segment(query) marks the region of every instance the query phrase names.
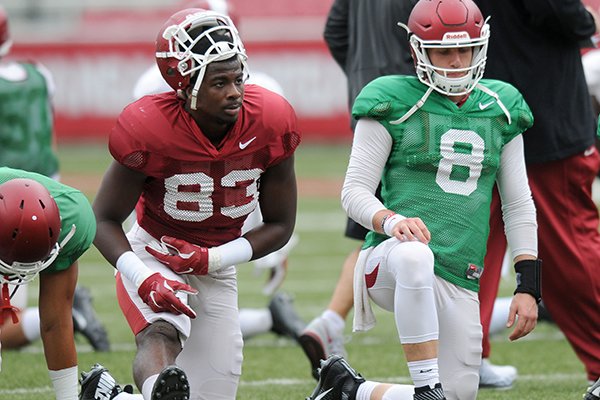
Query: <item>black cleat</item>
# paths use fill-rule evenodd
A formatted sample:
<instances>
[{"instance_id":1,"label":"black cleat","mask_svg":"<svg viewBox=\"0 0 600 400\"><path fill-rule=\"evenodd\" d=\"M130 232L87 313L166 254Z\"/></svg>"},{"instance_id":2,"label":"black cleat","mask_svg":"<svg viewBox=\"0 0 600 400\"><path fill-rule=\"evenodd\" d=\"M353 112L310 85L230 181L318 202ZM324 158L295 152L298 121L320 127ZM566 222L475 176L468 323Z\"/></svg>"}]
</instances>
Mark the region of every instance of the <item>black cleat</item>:
<instances>
[{"instance_id":1,"label":"black cleat","mask_svg":"<svg viewBox=\"0 0 600 400\"><path fill-rule=\"evenodd\" d=\"M415 392L413 398L415 400L446 400L444 392L440 383L436 383L433 389L429 386L416 387Z\"/></svg>"},{"instance_id":2,"label":"black cleat","mask_svg":"<svg viewBox=\"0 0 600 400\"><path fill-rule=\"evenodd\" d=\"M316 387L310 397L307 397L306 400L355 400L357 389L366 380L359 374L340 356L333 355L326 360L321 362L321 367L318 372L319 376L319 380Z\"/></svg>"},{"instance_id":3,"label":"black cleat","mask_svg":"<svg viewBox=\"0 0 600 400\"><path fill-rule=\"evenodd\" d=\"M295 340L299 340L297 339L306 326L303 320L299 316L294 308L292 297L288 294L279 292L274 295L271 300L268 307L271 313L273 324L271 331L279 335L287 336Z\"/></svg>"},{"instance_id":4,"label":"black cleat","mask_svg":"<svg viewBox=\"0 0 600 400\"><path fill-rule=\"evenodd\" d=\"M75 332L81 333L95 350L104 352L110 350L110 345L107 333L104 327L98 318L92 306L92 297L88 288L77 286L74 293L73 302L72 314Z\"/></svg>"},{"instance_id":5,"label":"black cleat","mask_svg":"<svg viewBox=\"0 0 600 400\"><path fill-rule=\"evenodd\" d=\"M79 400L109 400L113 399L119 394L123 392L133 394L133 388L131 385L127 385L122 388L117 384L115 380L110 374L106 368L99 364L95 364L89 372L82 372L80 380L81 388L79 396Z\"/></svg>"},{"instance_id":6,"label":"black cleat","mask_svg":"<svg viewBox=\"0 0 600 400\"><path fill-rule=\"evenodd\" d=\"M585 400L600 400L600 377L596 382L589 387L586 393L583 398Z\"/></svg>"},{"instance_id":7,"label":"black cleat","mask_svg":"<svg viewBox=\"0 0 600 400\"><path fill-rule=\"evenodd\" d=\"M171 365L164 368L158 376L153 388L151 400L189 400L190 396L190 389L187 377L184 371L175 365Z\"/></svg>"}]
</instances>

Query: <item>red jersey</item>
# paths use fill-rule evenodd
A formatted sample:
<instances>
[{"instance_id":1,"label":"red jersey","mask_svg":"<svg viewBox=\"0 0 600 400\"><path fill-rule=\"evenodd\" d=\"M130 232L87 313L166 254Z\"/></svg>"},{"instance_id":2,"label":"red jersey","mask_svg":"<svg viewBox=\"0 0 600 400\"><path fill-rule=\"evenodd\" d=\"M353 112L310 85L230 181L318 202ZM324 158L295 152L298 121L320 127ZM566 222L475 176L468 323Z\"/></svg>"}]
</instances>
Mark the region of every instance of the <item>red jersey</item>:
<instances>
[{"instance_id":1,"label":"red jersey","mask_svg":"<svg viewBox=\"0 0 600 400\"><path fill-rule=\"evenodd\" d=\"M143 97L124 109L110 135L109 150L116 161L129 168L143 173L148 177L136 208L138 224L156 238L166 234L206 247L219 245L239 237L244 220L258 205L258 181L266 169L291 156L300 142L295 113L289 103L280 96L255 85L246 85L243 103L238 119L217 149L202 132L189 113L184 110L184 103L173 92Z\"/></svg>"}]
</instances>

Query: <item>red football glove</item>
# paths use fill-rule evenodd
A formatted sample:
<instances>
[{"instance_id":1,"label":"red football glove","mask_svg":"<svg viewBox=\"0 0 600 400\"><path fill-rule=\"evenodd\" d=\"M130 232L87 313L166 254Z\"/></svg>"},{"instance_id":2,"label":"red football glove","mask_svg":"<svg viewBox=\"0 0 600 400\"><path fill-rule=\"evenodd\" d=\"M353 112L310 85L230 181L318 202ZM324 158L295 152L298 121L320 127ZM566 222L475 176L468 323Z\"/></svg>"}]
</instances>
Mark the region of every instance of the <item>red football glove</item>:
<instances>
[{"instance_id":1,"label":"red football glove","mask_svg":"<svg viewBox=\"0 0 600 400\"><path fill-rule=\"evenodd\" d=\"M168 279L156 272L144 280L138 289L138 293L143 301L155 312L170 312L176 315L184 314L191 318L196 318L196 313L190 307L185 304L176 296L176 292L181 291L190 295L196 295L198 292L189 285L176 281Z\"/></svg>"},{"instance_id":2,"label":"red football glove","mask_svg":"<svg viewBox=\"0 0 600 400\"><path fill-rule=\"evenodd\" d=\"M186 241L168 236L161 237L162 249L158 250L146 245L146 251L153 255L158 260L169 267L178 274L206 275L209 271L208 262L208 248L196 246Z\"/></svg>"}]
</instances>

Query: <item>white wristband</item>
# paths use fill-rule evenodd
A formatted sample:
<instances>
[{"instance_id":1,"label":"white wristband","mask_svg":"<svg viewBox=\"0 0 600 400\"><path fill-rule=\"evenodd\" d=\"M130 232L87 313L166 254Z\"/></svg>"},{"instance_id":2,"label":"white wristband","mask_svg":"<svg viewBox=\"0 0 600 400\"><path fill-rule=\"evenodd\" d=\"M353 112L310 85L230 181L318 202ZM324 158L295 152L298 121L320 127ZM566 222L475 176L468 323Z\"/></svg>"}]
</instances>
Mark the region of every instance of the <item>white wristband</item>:
<instances>
[{"instance_id":1,"label":"white wristband","mask_svg":"<svg viewBox=\"0 0 600 400\"><path fill-rule=\"evenodd\" d=\"M139 288L143 281L155 272L150 270L138 256L132 251L128 251L124 253L117 259L116 266L120 273Z\"/></svg>"},{"instance_id":2,"label":"white wristband","mask_svg":"<svg viewBox=\"0 0 600 400\"><path fill-rule=\"evenodd\" d=\"M383 230L385 234L391 237L393 236L392 231L392 230L398 222L402 221L403 220L407 218L399 214L394 214L385 220L383 227Z\"/></svg>"},{"instance_id":3,"label":"white wristband","mask_svg":"<svg viewBox=\"0 0 600 400\"><path fill-rule=\"evenodd\" d=\"M216 247L210 248L208 251L208 272L210 273L218 270L222 268L247 262L251 260L253 254L253 250L248 240L242 237L236 239Z\"/></svg>"},{"instance_id":4,"label":"white wristband","mask_svg":"<svg viewBox=\"0 0 600 400\"><path fill-rule=\"evenodd\" d=\"M48 370L49 376L52 382L57 400L77 400L78 396L78 367L76 366L71 367L59 370Z\"/></svg>"}]
</instances>

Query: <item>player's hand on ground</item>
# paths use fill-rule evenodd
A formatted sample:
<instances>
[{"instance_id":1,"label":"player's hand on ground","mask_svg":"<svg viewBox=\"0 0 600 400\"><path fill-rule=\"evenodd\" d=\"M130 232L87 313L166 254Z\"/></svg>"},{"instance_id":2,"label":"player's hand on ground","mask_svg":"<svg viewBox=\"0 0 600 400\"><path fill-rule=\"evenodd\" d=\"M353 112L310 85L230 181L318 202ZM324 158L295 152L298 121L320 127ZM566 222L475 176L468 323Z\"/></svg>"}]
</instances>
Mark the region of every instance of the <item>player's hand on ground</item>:
<instances>
[{"instance_id":1,"label":"player's hand on ground","mask_svg":"<svg viewBox=\"0 0 600 400\"><path fill-rule=\"evenodd\" d=\"M161 248L157 249L146 245L146 250L162 263L168 266L178 274L206 275L209 271L208 258L208 248L197 246L183 240L168 236L161 237Z\"/></svg>"},{"instance_id":2,"label":"player's hand on ground","mask_svg":"<svg viewBox=\"0 0 600 400\"><path fill-rule=\"evenodd\" d=\"M400 221L392 228L392 235L402 241L412 241L417 240L423 243L428 244L431 238L431 235L428 229L422 220L417 217L412 218L406 218Z\"/></svg>"},{"instance_id":3,"label":"player's hand on ground","mask_svg":"<svg viewBox=\"0 0 600 400\"><path fill-rule=\"evenodd\" d=\"M196 295L198 292L189 285L173 280L168 279L156 272L144 280L138 289L138 293L143 301L155 312L170 312L176 315L184 314L191 318L195 318L196 314L191 308L180 300L175 294L180 291L189 295Z\"/></svg>"},{"instance_id":4,"label":"player's hand on ground","mask_svg":"<svg viewBox=\"0 0 600 400\"><path fill-rule=\"evenodd\" d=\"M516 340L529 334L535 327L537 323L538 313L538 307L535 298L529 294L525 293L516 293L511 303L507 325L508 328L514 326L514 331L508 336L511 341Z\"/></svg>"}]
</instances>

